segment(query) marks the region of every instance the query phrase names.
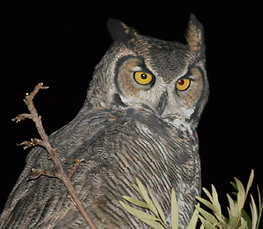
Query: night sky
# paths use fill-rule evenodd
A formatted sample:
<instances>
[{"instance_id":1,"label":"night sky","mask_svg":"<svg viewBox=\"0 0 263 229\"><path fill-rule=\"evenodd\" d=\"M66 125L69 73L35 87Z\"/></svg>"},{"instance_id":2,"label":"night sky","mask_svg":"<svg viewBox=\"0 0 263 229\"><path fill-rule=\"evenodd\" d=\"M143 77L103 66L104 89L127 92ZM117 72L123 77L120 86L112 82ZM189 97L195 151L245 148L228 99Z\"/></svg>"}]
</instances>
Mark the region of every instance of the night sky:
<instances>
[{"instance_id":1,"label":"night sky","mask_svg":"<svg viewBox=\"0 0 263 229\"><path fill-rule=\"evenodd\" d=\"M42 118L46 132L50 134L69 122L73 119L82 106L85 99L87 89L95 66L100 60L112 42L106 27L107 18L116 18L135 28L142 34L165 40L186 43L184 36L190 13L194 13L205 29L205 35L208 77L210 84L210 97L197 129L199 136L203 186L210 190L211 182L217 188L222 205L228 202L225 193L231 193L233 189L229 182L236 176L246 185L251 169L255 169L255 180L252 192L256 198L256 184L263 186L262 159L262 91L262 6L249 1L244 4L240 2L236 5L220 1L189 1L179 4L175 2L157 4L151 1L151 5L126 2L121 3L109 1L105 4L98 1L90 5L64 4L59 6L34 4L26 5L20 1L20 3L1 7L0 34L1 76L1 128L2 132L1 143L1 162L0 172L1 184L0 207L0 213L9 194L24 166L25 159L29 151L15 145L33 137L38 137L34 124L28 120L18 124L11 122L11 118L28 110L22 100L27 92L32 91L35 85L40 82L50 86L50 90L42 90L35 99L35 105ZM223 206L224 212L227 207Z\"/></svg>"}]
</instances>

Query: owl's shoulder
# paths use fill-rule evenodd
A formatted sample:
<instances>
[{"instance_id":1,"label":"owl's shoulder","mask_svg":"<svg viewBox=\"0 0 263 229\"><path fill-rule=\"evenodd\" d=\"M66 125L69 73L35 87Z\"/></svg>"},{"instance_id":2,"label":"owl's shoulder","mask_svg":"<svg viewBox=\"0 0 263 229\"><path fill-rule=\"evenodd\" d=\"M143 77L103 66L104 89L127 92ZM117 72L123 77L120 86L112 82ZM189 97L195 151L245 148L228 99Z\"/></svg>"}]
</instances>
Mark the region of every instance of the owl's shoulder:
<instances>
[{"instance_id":1,"label":"owl's shoulder","mask_svg":"<svg viewBox=\"0 0 263 229\"><path fill-rule=\"evenodd\" d=\"M194 130L188 125L181 124L166 121L157 116L149 109L142 108L138 109L128 108L121 111L113 111L102 119L103 121L97 123L98 127L90 121L87 125L91 125L96 131L91 137L82 142L82 149L86 151L97 151L98 148L110 151L121 147L125 144L133 144L133 142L140 142L153 140L153 144L159 144L163 143L168 148L169 144L174 148L178 147L178 146L190 143L190 138L195 138Z\"/></svg>"}]
</instances>

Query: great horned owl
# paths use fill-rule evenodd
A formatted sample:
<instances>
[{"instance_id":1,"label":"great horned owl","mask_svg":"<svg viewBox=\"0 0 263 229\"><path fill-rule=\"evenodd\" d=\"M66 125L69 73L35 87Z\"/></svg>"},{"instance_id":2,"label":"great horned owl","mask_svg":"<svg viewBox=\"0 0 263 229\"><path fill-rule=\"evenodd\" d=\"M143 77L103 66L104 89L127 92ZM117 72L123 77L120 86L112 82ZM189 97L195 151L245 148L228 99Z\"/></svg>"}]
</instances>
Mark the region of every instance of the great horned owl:
<instances>
[{"instance_id":1,"label":"great horned owl","mask_svg":"<svg viewBox=\"0 0 263 229\"><path fill-rule=\"evenodd\" d=\"M137 177L148 185L164 210L169 224L170 217L170 194L173 186L176 190L179 208L179 224L180 228L186 228L194 210L195 196L200 194L201 183L200 176L200 161L198 151L198 138L195 129L208 97L208 85L205 67L205 51L203 27L192 14L186 34L187 46L176 42L169 42L138 34L134 29L117 20L109 19L108 28L114 42L96 68L87 93L87 97L83 107L73 120L50 136L51 145L57 149L65 170L69 171L71 166L75 159L85 159L72 178L72 182L79 196L98 228L150 228L123 210L119 203L123 195L135 196L135 192L131 185ZM45 150L40 147L35 147L28 155L25 167L10 195L0 219L0 228L89 228L86 224L72 202L64 186L59 179L42 176L35 180L27 180L31 175L31 169L39 167L41 161L46 170L54 170L53 164L47 157Z\"/></svg>"}]
</instances>

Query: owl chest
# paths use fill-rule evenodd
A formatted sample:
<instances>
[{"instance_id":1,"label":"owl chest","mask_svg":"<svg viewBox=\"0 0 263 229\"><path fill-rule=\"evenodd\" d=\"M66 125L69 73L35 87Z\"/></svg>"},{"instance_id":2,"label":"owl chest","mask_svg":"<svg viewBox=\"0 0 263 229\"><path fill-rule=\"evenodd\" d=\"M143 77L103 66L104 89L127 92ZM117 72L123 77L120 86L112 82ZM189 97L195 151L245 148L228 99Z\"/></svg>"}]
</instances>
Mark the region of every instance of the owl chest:
<instances>
[{"instance_id":1,"label":"owl chest","mask_svg":"<svg viewBox=\"0 0 263 229\"><path fill-rule=\"evenodd\" d=\"M176 186L184 180L186 179L190 181L195 179L196 169L199 162L195 157L196 152L193 151L195 147L196 141L188 132L183 133L176 130L176 128L166 127L165 125L147 124L139 122L129 122L127 127L115 134L117 140L116 145L118 146L114 155L114 171L118 177L125 177L126 182L134 183L136 176L143 182L147 183L156 195L161 199L165 209L169 208L170 194L171 188Z\"/></svg>"},{"instance_id":2,"label":"owl chest","mask_svg":"<svg viewBox=\"0 0 263 229\"><path fill-rule=\"evenodd\" d=\"M195 159L193 155L193 144L196 144L192 134L169 125L163 124L160 120L141 116L137 117L133 115L133 117L116 119L114 123L101 131L92 142L89 152L89 158L93 157L97 165L94 169L96 173L96 178L102 181L98 185L98 196L100 207L106 210L111 209L116 205L116 207L124 194L136 198L140 198L136 193L131 184L136 182L135 179L139 178L144 185L149 187L160 204L166 215L168 217L170 210L170 196L172 187L176 188L180 187L184 188L183 183L189 184L194 179ZM133 224L132 216L127 223L134 226L125 228L144 228ZM117 209L118 214L123 215L122 210Z\"/></svg>"}]
</instances>

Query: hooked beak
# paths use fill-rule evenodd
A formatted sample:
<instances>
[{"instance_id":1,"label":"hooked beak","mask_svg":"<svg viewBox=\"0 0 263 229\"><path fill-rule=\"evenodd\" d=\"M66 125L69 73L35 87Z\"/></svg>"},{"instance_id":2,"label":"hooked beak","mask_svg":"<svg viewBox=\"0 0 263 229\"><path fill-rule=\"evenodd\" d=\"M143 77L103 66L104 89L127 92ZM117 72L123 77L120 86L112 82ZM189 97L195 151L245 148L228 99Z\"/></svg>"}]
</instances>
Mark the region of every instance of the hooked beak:
<instances>
[{"instance_id":1,"label":"hooked beak","mask_svg":"<svg viewBox=\"0 0 263 229\"><path fill-rule=\"evenodd\" d=\"M167 96L168 96L167 92L163 94L162 95L159 102L157 106L157 111L159 115L162 115L167 105Z\"/></svg>"}]
</instances>

